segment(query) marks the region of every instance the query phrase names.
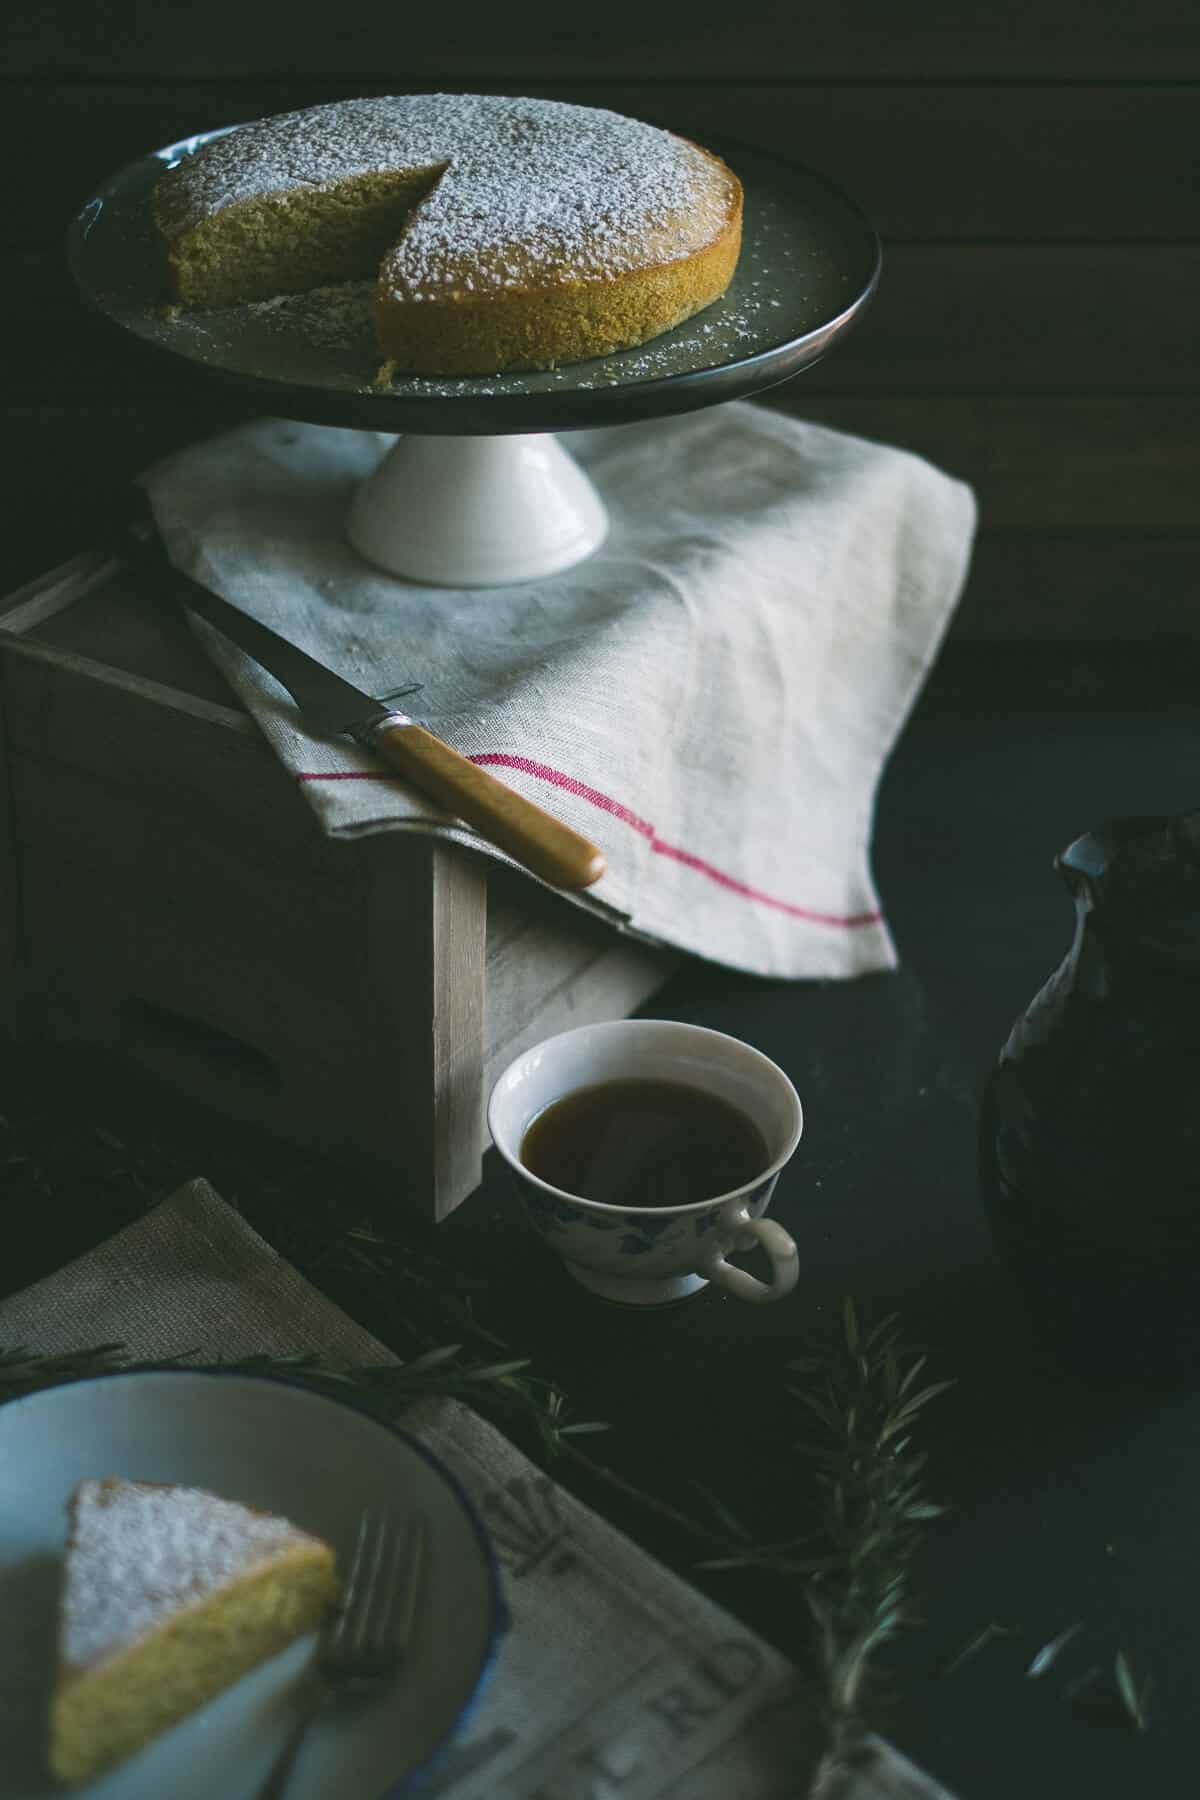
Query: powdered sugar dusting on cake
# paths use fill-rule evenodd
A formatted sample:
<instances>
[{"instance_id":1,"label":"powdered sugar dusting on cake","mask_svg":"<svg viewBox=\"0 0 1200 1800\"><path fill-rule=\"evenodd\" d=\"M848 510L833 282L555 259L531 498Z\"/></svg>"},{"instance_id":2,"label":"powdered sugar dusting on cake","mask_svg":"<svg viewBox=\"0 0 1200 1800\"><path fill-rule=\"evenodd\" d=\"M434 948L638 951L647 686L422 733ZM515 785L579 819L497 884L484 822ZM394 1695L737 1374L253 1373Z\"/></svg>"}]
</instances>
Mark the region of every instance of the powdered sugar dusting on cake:
<instances>
[{"instance_id":1,"label":"powdered sugar dusting on cake","mask_svg":"<svg viewBox=\"0 0 1200 1800\"><path fill-rule=\"evenodd\" d=\"M155 203L160 226L170 237L186 231L224 207L252 198L333 187L349 178L400 169L428 170L431 186L384 265L382 284L410 301L470 282L487 291L525 285L547 267L597 277L691 253L717 237L727 222L728 195L714 179L715 160L674 134L613 112L546 100L446 93L346 101L265 119L213 139L163 177Z\"/></svg>"},{"instance_id":2,"label":"powdered sugar dusting on cake","mask_svg":"<svg viewBox=\"0 0 1200 1800\"><path fill-rule=\"evenodd\" d=\"M199 1490L113 1480L81 1482L74 1500L73 1539L63 1596L61 1652L67 1664L84 1665L148 1633L181 1605L207 1597L232 1579L295 1544L312 1541L284 1519L262 1514Z\"/></svg>"}]
</instances>

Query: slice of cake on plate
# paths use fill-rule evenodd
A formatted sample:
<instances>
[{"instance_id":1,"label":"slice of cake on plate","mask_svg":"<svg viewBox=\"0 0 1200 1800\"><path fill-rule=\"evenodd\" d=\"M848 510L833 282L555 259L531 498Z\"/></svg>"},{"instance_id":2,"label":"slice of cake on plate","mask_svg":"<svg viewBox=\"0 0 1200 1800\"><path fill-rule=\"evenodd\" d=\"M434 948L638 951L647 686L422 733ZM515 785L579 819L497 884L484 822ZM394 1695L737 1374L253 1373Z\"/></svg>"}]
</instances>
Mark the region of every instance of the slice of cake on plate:
<instances>
[{"instance_id":1,"label":"slice of cake on plate","mask_svg":"<svg viewBox=\"0 0 1200 1800\"><path fill-rule=\"evenodd\" d=\"M80 1482L71 1499L61 1604L58 1668L51 1703L49 1757L52 1773L68 1784L83 1783L134 1752L324 1619L336 1599L335 1552L285 1519L200 1490L111 1478Z\"/></svg>"}]
</instances>

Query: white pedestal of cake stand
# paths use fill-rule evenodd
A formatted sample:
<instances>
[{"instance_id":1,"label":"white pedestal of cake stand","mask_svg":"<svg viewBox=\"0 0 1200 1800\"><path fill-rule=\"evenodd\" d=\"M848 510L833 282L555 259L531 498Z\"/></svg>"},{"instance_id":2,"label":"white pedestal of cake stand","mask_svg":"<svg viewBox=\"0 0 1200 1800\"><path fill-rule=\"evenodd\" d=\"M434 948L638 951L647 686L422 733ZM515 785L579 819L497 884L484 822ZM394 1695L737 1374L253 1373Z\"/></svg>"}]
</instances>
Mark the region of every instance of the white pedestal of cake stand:
<instances>
[{"instance_id":1,"label":"white pedestal of cake stand","mask_svg":"<svg viewBox=\"0 0 1200 1800\"><path fill-rule=\"evenodd\" d=\"M361 556L389 573L422 583L454 587L487 587L543 578L570 567L589 556L604 540L609 526L604 504L588 477L552 433L493 436L403 435L356 492L347 520L348 541Z\"/></svg>"}]
</instances>

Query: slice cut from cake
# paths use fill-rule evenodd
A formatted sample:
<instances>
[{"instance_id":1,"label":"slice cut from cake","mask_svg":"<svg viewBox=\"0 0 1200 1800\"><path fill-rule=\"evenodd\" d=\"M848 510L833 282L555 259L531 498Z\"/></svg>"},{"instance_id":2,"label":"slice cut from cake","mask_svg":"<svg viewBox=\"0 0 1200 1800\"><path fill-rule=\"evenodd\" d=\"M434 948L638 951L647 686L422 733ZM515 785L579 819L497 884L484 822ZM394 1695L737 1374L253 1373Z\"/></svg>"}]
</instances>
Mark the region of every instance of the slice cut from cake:
<instances>
[{"instance_id":1,"label":"slice cut from cake","mask_svg":"<svg viewBox=\"0 0 1200 1800\"><path fill-rule=\"evenodd\" d=\"M283 1519L201 1490L111 1478L83 1481L72 1494L61 1603L58 1669L51 1703L49 1759L53 1774L68 1784L82 1783L128 1756L324 1619L337 1597L335 1558L332 1548Z\"/></svg>"}]
</instances>

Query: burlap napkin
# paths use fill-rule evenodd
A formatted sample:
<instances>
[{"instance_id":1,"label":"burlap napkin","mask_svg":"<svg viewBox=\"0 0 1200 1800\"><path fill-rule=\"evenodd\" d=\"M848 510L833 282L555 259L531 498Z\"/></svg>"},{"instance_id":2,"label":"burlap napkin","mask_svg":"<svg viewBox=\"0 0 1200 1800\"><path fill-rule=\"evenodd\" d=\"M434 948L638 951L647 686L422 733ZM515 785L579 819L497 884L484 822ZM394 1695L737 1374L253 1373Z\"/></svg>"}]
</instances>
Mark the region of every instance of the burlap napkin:
<instances>
[{"instance_id":1,"label":"burlap napkin","mask_svg":"<svg viewBox=\"0 0 1200 1800\"><path fill-rule=\"evenodd\" d=\"M785 1800L950 1800L888 1745L872 1739L854 1766L822 1764L823 1735L813 1700L786 1661L735 1619L686 1586L563 1490L488 1425L454 1401L415 1403L404 1421L459 1477L481 1512L501 1560L512 1623L481 1705L421 1791L452 1800L586 1800L611 1791L628 1800ZM180 1189L150 1214L50 1278L0 1304L0 1345L57 1353L120 1340L134 1356L149 1360L193 1352L203 1361L307 1349L358 1361L390 1361L387 1350L309 1285L201 1180Z\"/></svg>"},{"instance_id":2,"label":"burlap napkin","mask_svg":"<svg viewBox=\"0 0 1200 1800\"><path fill-rule=\"evenodd\" d=\"M892 966L896 957L869 868L873 802L882 767L940 641L964 579L976 514L971 491L915 456L735 402L677 419L568 435L562 440L591 474L611 513L611 535L600 551L564 575L508 588L462 591L420 587L370 569L345 543L344 519L352 492L394 440L373 434L267 420L187 449L143 477L172 559L381 699L418 680L424 688L399 704L461 750L599 843L609 859L606 878L575 901L635 933L753 973L789 977L840 977ZM434 827L487 850L346 740L328 741L307 731L283 690L213 631L197 632L257 719L331 835Z\"/></svg>"}]
</instances>

